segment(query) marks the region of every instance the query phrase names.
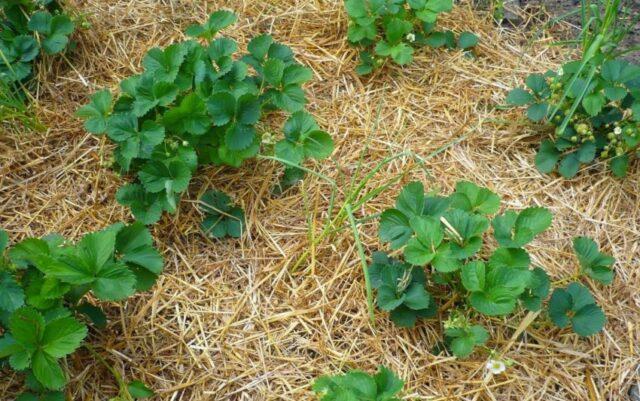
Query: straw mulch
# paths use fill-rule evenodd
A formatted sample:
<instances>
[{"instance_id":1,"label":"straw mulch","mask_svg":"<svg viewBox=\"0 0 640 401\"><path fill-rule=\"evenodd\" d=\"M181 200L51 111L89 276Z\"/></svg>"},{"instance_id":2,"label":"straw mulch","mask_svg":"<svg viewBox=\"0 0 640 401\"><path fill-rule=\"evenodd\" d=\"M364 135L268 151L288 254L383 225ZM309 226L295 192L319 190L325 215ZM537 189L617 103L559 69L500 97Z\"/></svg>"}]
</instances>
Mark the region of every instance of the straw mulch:
<instances>
[{"instance_id":1,"label":"straw mulch","mask_svg":"<svg viewBox=\"0 0 640 401\"><path fill-rule=\"evenodd\" d=\"M536 204L550 208L555 216L552 227L529 247L533 258L558 281L575 273L578 265L571 255L571 237L590 235L618 259L615 283L610 288L589 283L609 319L604 332L587 340L552 327L543 316L527 327L525 335L510 341L525 315L483 321L493 335L489 346L515 362L505 374L485 380L486 353L478 352L464 361L429 353L440 339L442 327L437 320L423 321L413 330L398 329L379 311L374 328L368 321L360 260L351 231L345 229L322 241L315 240L326 220L331 188L326 181L311 175L299 186L278 197L270 194L281 167L267 160L249 162L240 169L208 168L200 171L176 216L166 216L152 230L166 258L166 271L152 291L107 307L111 322L104 332L92 331L90 341L99 353L128 380L141 379L157 391L157 400L311 400L310 382L317 376L356 367L372 371L381 363L391 367L405 379L407 400L626 400L629 386L636 382L640 336L639 253L640 234L639 165L624 182L613 178L598 164L571 180L538 174L532 160L542 132L526 123L521 112L498 110L507 90L520 83L527 73L555 68L567 52L551 45L553 32L503 30L495 27L488 15L464 3L441 22L446 27L480 33L476 60L455 52L423 50L409 68L386 68L369 79L355 76L356 52L345 43L346 19L340 0L276 0L235 2L90 0L73 3L93 26L77 35L79 46L68 58L42 64L37 112L49 129L41 134L4 127L0 140L0 223L16 239L59 232L76 239L84 233L132 217L113 198L123 180L100 164L110 151L108 141L87 134L72 114L99 87L115 88L121 79L140 70L140 61L147 49L182 39L183 28L221 6L236 10L241 21L227 33L244 45L255 33L268 32L293 47L300 61L314 70L314 80L308 87L310 107L322 127L333 134L337 146L331 161L309 166L338 182L337 206L341 207L350 178L360 178L385 158L410 150L425 160L423 169L413 156L401 156L383 167L367 185L368 190L393 182L391 188L355 212L358 219L391 206L400 186L414 178L448 193L461 178L487 186L502 196L504 207L519 209ZM241 240L208 241L198 231L200 217L193 202L210 187L228 191L246 210L249 231ZM68 358L70 400L106 400L118 392L112 376L85 350ZM376 220L368 220L358 228L367 254L379 248ZM0 399L12 399L21 378L9 375L0 380ZM308 257L292 270L306 250Z\"/></svg>"}]
</instances>

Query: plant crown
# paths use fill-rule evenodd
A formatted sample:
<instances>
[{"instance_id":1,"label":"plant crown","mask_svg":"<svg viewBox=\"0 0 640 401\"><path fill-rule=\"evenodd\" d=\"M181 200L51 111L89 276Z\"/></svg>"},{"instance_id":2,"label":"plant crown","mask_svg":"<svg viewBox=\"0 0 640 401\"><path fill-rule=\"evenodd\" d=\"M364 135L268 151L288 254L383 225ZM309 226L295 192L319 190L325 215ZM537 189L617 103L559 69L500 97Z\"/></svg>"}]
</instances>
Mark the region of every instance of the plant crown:
<instances>
[{"instance_id":1,"label":"plant crown","mask_svg":"<svg viewBox=\"0 0 640 401\"><path fill-rule=\"evenodd\" d=\"M108 89L96 93L89 104L81 108L77 114L85 120L85 129L97 135L105 134L118 145L114 152L115 162L122 172L136 176L137 182L121 187L116 196L120 203L130 207L135 217L146 224L156 223L164 211L175 212L180 195L186 190L197 166L211 164L239 167L243 161L258 155L262 140L257 128L268 112L283 111L291 114L284 126L284 138L274 143L275 156L296 167L308 158L321 159L330 155L333 149L331 136L319 128L312 116L303 110L307 101L301 85L312 78L312 71L296 62L291 48L275 42L270 35L257 36L248 43L248 53L236 58L238 46L233 39L216 36L218 32L236 22L236 15L228 11L213 12L205 24L190 26L185 32L194 39L170 45L166 49L152 48L143 59L144 73L123 80L120 85L122 92L114 101Z\"/></svg>"},{"instance_id":2,"label":"plant crown","mask_svg":"<svg viewBox=\"0 0 640 401\"><path fill-rule=\"evenodd\" d=\"M518 212L510 210L496 216L501 202L497 195L470 182L462 181L457 184L455 192L448 196L425 193L422 183L413 181L403 188L393 208L385 210L380 217L379 236L382 242L389 243L392 250L401 250L403 261L392 258L383 253L374 253L369 269L372 287L377 289L377 307L389 312L392 322L402 327L413 327L418 318L433 317L437 312L436 297L426 289L429 282L435 284L434 291L447 285L473 312L488 316L502 316L513 313L519 304L529 311L540 311L550 291L551 283L544 268L532 266L531 258L524 247L550 226L553 217L546 208L532 207ZM593 301L583 310L584 302L572 301L573 290L567 294L557 289L549 303L549 313L560 328L568 325L555 316L578 307L585 318L580 321L589 328L573 324L575 332L583 336L591 335L601 330L604 324L604 314ZM445 324L445 338L450 350L458 357L468 356L475 345L484 344L488 338L486 330L477 325L472 325L464 315L454 314ZM600 252L596 243L585 236L574 239L574 248L583 274L604 284L612 282L614 259ZM498 247L490 248L484 237L491 227ZM563 309L557 304L561 298L568 309ZM569 288L574 288L580 284L574 283Z\"/></svg>"},{"instance_id":3,"label":"plant crown","mask_svg":"<svg viewBox=\"0 0 640 401\"><path fill-rule=\"evenodd\" d=\"M348 32L348 40L351 44L360 48L360 63L356 69L357 74L366 75L381 67L386 60L391 60L400 65L405 65L412 62L415 48L423 46L469 49L475 46L478 42L477 36L469 32L463 32L457 39L452 31L435 31L438 15L452 10L453 4L452 0L345 0L345 8L350 20Z\"/></svg>"},{"instance_id":4,"label":"plant crown","mask_svg":"<svg viewBox=\"0 0 640 401\"><path fill-rule=\"evenodd\" d=\"M27 390L18 401L43 400L65 400L61 391L68 381L61 365L61 361L80 347L87 336L88 330L85 318L98 329L106 327L106 317L100 308L85 300L85 295L90 294L97 300L106 301L122 300L138 291L145 291L151 287L163 268L163 258L153 246L151 235L145 226L138 222L128 226L118 223L100 231L86 235L74 245L58 235L26 239L8 249L8 235L0 229L0 334L0 366L6 365L16 371L25 373Z\"/></svg>"}]
</instances>

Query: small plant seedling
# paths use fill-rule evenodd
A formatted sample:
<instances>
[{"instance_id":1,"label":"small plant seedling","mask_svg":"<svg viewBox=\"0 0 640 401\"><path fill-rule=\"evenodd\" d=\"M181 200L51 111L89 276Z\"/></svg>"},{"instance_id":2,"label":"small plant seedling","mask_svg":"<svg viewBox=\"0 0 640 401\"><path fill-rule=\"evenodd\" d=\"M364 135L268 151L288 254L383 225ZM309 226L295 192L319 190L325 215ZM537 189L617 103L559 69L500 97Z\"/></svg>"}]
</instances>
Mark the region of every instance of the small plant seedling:
<instances>
[{"instance_id":1,"label":"small plant seedling","mask_svg":"<svg viewBox=\"0 0 640 401\"><path fill-rule=\"evenodd\" d=\"M564 63L558 71L548 71L544 74L531 74L525 79L526 88L516 88L510 91L506 99L508 105L526 108L526 115L533 122L547 124L555 128L555 132L541 143L534 163L541 173L550 173L556 170L564 177L571 178L577 174L581 165L592 163L597 159L606 160L615 176L622 177L626 175L630 161L638 156L640 143L640 67L623 59L617 45L634 25L633 21L627 24L620 13L619 0L607 0L602 2L604 13L600 13L598 2L582 2L583 30L581 35L582 55L581 59ZM635 17L636 23L640 17Z\"/></svg>"},{"instance_id":2,"label":"small plant seedling","mask_svg":"<svg viewBox=\"0 0 640 401\"><path fill-rule=\"evenodd\" d=\"M231 205L231 198L226 194L220 191L211 190L204 193L200 199L200 209L206 215L201 225L201 229L208 237L221 239L220 238L228 237L239 238L242 234L245 224L245 218L244 211L239 207Z\"/></svg>"},{"instance_id":3,"label":"small plant seedling","mask_svg":"<svg viewBox=\"0 0 640 401\"><path fill-rule=\"evenodd\" d=\"M391 320L400 327L413 327L418 318L434 317L436 310L435 304L425 287L426 279L423 271L414 267L407 263L402 263L395 259L389 257L384 253L378 252L373 255L373 262L370 267L370 275L373 288L378 289L377 305L380 309L389 312Z\"/></svg>"},{"instance_id":4,"label":"small plant seedling","mask_svg":"<svg viewBox=\"0 0 640 401\"><path fill-rule=\"evenodd\" d=\"M247 54L238 54L238 45L234 40L217 35L221 30L233 24L238 17L228 11L217 11L202 25L191 25L186 32L192 39L165 47L151 49L143 59L144 72L121 82L121 95L114 98L108 90L97 92L88 104L78 110L77 115L85 120L85 130L98 135L104 134L117 144L112 160L120 171L133 177L135 181L122 187L116 195L118 202L129 207L136 218L146 224L157 222L165 211L174 213L182 193L186 191L194 173L200 165L225 165L236 167L260 153L262 140L258 127L267 122L268 113L279 111L291 114L284 127L284 138L277 141L270 151L290 169L295 168L308 159L324 159L334 150L331 137L319 128L312 116L303 111L307 102L302 85L312 78L312 71L296 62L290 48L278 43L269 35L260 35L249 41Z\"/></svg>"},{"instance_id":5,"label":"small plant seedling","mask_svg":"<svg viewBox=\"0 0 640 401\"><path fill-rule=\"evenodd\" d=\"M469 32L463 32L457 39L454 33L450 31L435 31L438 15L452 10L453 6L452 0L397 0L393 1L371 0L345 0L345 8L349 18L348 41L353 45L361 49L360 56L360 63L356 69L357 74L366 75L381 67L388 59L400 65L405 65L412 62L415 48L424 46L469 49L477 45L479 37Z\"/></svg>"},{"instance_id":6,"label":"small plant seedling","mask_svg":"<svg viewBox=\"0 0 640 401\"><path fill-rule=\"evenodd\" d=\"M403 388L404 382L397 377L393 372L384 366L380 366L377 373L373 376L365 372L358 370L352 370L342 375L328 376L323 376L317 379L313 385L313 391L317 394L319 401L400 401L398 394Z\"/></svg>"},{"instance_id":7,"label":"small plant seedling","mask_svg":"<svg viewBox=\"0 0 640 401\"><path fill-rule=\"evenodd\" d=\"M549 302L549 315L554 324L563 329L571 324L572 330L581 336L590 336L597 333L603 329L606 319L604 313L586 287L575 282L570 284L565 288L561 288L554 290Z\"/></svg>"},{"instance_id":8,"label":"small plant seedling","mask_svg":"<svg viewBox=\"0 0 640 401\"><path fill-rule=\"evenodd\" d=\"M0 330L3 334L0 338L0 364L7 364L13 371L26 373L27 391L17 399L22 400L65 400L61 391L68 381L61 365L61 361L81 347L89 331L83 320L87 319L98 328L104 328L107 319L102 311L85 300L85 295L91 294L94 299L108 301L122 300L138 291L145 291L152 286L163 267L163 258L153 246L151 235L144 225L137 223L127 226L119 223L97 232L86 235L74 245L56 234L41 238L28 238L8 249L8 235L0 229Z\"/></svg>"},{"instance_id":9,"label":"small plant seedling","mask_svg":"<svg viewBox=\"0 0 640 401\"><path fill-rule=\"evenodd\" d=\"M369 269L372 287L377 289L377 304L380 309L390 312L391 321L402 327L413 327L418 318L436 316L438 298L460 300L454 305L461 309L445 323L445 344L454 355L462 358L471 354L475 346L484 344L488 339L488 332L482 327L471 323L469 317L478 313L487 316L503 316L515 313L519 305L530 311L540 311L551 289L550 279L543 268L533 265L525 247L552 224L552 215L546 208L532 207L517 212L509 210L497 215L500 205L500 198L488 189L479 187L469 181L457 183L455 192L448 196L426 195L421 182L411 182L402 189L393 208L385 210L380 216L379 237L393 249L402 252L402 260L394 259L383 253L374 253ZM574 248L583 273L603 283L610 283L613 276L611 269L614 259L600 252L595 242L585 236L574 239ZM549 313L559 326L558 310L579 309L585 305L571 303L571 292L556 291L549 301ZM572 326L579 335L591 335L603 327L595 323L590 332L578 324ZM491 228L498 247L490 248L484 239ZM427 284L431 282L436 285L434 291L447 286L451 291L444 294L427 290ZM592 302L586 313L598 307Z\"/></svg>"}]
</instances>

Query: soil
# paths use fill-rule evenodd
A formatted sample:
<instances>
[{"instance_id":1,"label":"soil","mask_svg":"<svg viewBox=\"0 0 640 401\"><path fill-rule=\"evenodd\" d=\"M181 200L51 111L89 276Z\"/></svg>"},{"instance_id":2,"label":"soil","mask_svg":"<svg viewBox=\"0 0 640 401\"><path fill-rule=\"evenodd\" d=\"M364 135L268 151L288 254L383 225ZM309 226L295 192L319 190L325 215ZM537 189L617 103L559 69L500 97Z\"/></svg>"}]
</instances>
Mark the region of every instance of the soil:
<instances>
[{"instance_id":1,"label":"soil","mask_svg":"<svg viewBox=\"0 0 640 401\"><path fill-rule=\"evenodd\" d=\"M525 10L530 8L541 7L552 17L558 17L570 12L581 6L581 0L514 0L515 5L520 7ZM640 45L640 22L632 30L622 44L623 48ZM621 0L622 7L628 7L632 11L632 15L637 15L640 11L640 0ZM574 15L567 19L568 22L575 26L577 31L580 25L580 15ZM640 51L635 51L627 56L626 58L636 63L640 63Z\"/></svg>"}]
</instances>

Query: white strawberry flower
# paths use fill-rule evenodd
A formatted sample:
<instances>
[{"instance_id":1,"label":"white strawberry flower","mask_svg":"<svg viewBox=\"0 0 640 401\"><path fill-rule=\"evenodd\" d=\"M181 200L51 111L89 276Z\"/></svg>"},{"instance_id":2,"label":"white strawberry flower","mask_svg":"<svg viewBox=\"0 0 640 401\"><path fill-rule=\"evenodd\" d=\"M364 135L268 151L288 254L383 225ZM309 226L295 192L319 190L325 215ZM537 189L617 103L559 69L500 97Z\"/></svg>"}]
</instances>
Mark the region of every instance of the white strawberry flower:
<instances>
[{"instance_id":1,"label":"white strawberry flower","mask_svg":"<svg viewBox=\"0 0 640 401\"><path fill-rule=\"evenodd\" d=\"M503 373L506 369L506 365L503 361L499 360L489 359L486 364L485 366L487 370L491 372L492 374L497 375Z\"/></svg>"},{"instance_id":2,"label":"white strawberry flower","mask_svg":"<svg viewBox=\"0 0 640 401\"><path fill-rule=\"evenodd\" d=\"M410 42L415 42L416 38L414 33L410 33L406 35L406 39Z\"/></svg>"},{"instance_id":3,"label":"white strawberry flower","mask_svg":"<svg viewBox=\"0 0 640 401\"><path fill-rule=\"evenodd\" d=\"M621 127L615 127L614 132L616 135L620 135L622 132L622 131Z\"/></svg>"}]
</instances>

